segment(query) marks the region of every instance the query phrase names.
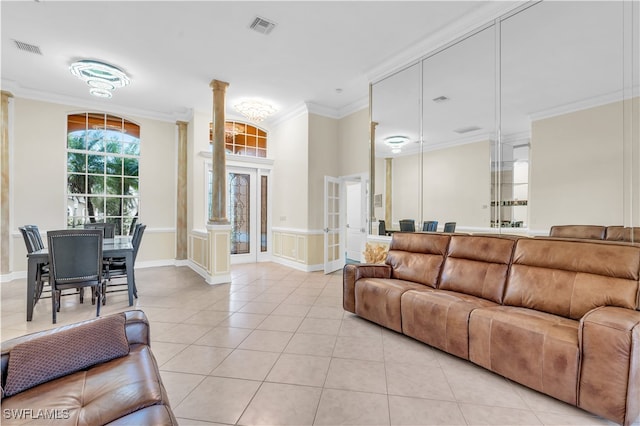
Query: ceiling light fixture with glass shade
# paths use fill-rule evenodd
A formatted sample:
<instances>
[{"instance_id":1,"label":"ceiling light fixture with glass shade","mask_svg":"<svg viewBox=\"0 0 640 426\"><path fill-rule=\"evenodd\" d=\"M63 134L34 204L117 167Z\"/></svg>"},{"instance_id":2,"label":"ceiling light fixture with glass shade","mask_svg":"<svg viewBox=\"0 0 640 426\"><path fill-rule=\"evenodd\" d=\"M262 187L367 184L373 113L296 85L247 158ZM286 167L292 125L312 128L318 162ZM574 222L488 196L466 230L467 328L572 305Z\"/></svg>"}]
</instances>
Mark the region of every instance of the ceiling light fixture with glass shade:
<instances>
[{"instance_id":1,"label":"ceiling light fixture with glass shade","mask_svg":"<svg viewBox=\"0 0 640 426\"><path fill-rule=\"evenodd\" d=\"M384 143L391 148L391 152L394 154L398 154L401 152L401 148L409 142L409 137L405 136L389 136L384 139Z\"/></svg>"},{"instance_id":2,"label":"ceiling light fixture with glass shade","mask_svg":"<svg viewBox=\"0 0 640 426\"><path fill-rule=\"evenodd\" d=\"M121 70L116 67L109 64L93 60L80 60L71 64L69 68L71 73L78 78L86 82L90 87L90 94L97 97L108 98L112 98L112 91L118 88L126 86L130 83L130 78Z\"/></svg>"},{"instance_id":3,"label":"ceiling light fixture with glass shade","mask_svg":"<svg viewBox=\"0 0 640 426\"><path fill-rule=\"evenodd\" d=\"M234 109L244 116L248 119L254 122L260 122L264 120L268 117L277 112L277 109L271 105L261 100L254 99L252 100L246 100L242 101L235 105L234 104Z\"/></svg>"}]
</instances>

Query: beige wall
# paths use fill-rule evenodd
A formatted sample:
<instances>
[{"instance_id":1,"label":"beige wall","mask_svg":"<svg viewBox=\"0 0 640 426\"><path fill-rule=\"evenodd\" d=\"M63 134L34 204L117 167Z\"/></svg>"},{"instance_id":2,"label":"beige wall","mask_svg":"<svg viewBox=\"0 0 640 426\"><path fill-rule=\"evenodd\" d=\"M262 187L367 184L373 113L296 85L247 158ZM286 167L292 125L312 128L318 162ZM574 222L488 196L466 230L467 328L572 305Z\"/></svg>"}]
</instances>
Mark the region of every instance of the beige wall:
<instances>
[{"instance_id":1,"label":"beige wall","mask_svg":"<svg viewBox=\"0 0 640 426\"><path fill-rule=\"evenodd\" d=\"M282 227L298 229L308 229L308 223L308 139L309 131L308 114L304 113L273 128L269 134L269 155L275 159L272 186L273 195L272 214L272 226L277 227Z\"/></svg>"},{"instance_id":2,"label":"beige wall","mask_svg":"<svg viewBox=\"0 0 640 426\"><path fill-rule=\"evenodd\" d=\"M530 182L530 228L534 230L545 230L556 224L581 224L610 225L623 224L624 219L623 208L623 111L621 102L608 104L532 122Z\"/></svg>"},{"instance_id":3,"label":"beige wall","mask_svg":"<svg viewBox=\"0 0 640 426\"><path fill-rule=\"evenodd\" d=\"M14 97L13 102L11 152L11 192L10 196L12 244L12 272L26 272L26 263L24 241L16 228L25 224L37 224L43 233L49 230L66 228L66 114L86 111L86 108ZM140 196L140 219L147 227L139 255L141 261L161 261L175 258L175 250L176 138L175 123L130 116L124 117L141 125Z\"/></svg>"},{"instance_id":4,"label":"beige wall","mask_svg":"<svg viewBox=\"0 0 640 426\"><path fill-rule=\"evenodd\" d=\"M459 227L488 227L490 220L490 197L491 175L489 170L490 158L490 144L488 140L424 153L423 188L423 220L437 220L440 230L445 222L456 222Z\"/></svg>"},{"instance_id":5,"label":"beige wall","mask_svg":"<svg viewBox=\"0 0 640 426\"><path fill-rule=\"evenodd\" d=\"M420 198L419 194L420 188L420 156L417 154L407 156L395 157L392 161L392 192L391 196L392 212L392 224L386 224L387 228L399 229L399 220L406 219L414 219L417 224L420 219ZM382 168L383 177L385 172L385 165Z\"/></svg>"},{"instance_id":6,"label":"beige wall","mask_svg":"<svg viewBox=\"0 0 640 426\"><path fill-rule=\"evenodd\" d=\"M349 115L338 120L338 145L337 150L339 169L338 176L346 176L364 173L369 174L369 147L370 143L369 126L369 116L368 107Z\"/></svg>"},{"instance_id":7,"label":"beige wall","mask_svg":"<svg viewBox=\"0 0 640 426\"><path fill-rule=\"evenodd\" d=\"M309 158L308 162L309 166L308 171L309 185L308 189L309 205L309 229L316 230L324 228L324 176L339 177L338 154L338 120L313 114L309 114Z\"/></svg>"},{"instance_id":8,"label":"beige wall","mask_svg":"<svg viewBox=\"0 0 640 426\"><path fill-rule=\"evenodd\" d=\"M206 174L208 170L208 163L211 163L211 157L202 157L201 152L210 152L209 131L209 124L211 121L211 115L201 112L195 112L193 117L189 125L188 150L188 189L189 193L188 198L188 213L190 221L188 224L188 231L191 232L195 229L205 230L208 219L208 215L205 195L208 191Z\"/></svg>"}]
</instances>

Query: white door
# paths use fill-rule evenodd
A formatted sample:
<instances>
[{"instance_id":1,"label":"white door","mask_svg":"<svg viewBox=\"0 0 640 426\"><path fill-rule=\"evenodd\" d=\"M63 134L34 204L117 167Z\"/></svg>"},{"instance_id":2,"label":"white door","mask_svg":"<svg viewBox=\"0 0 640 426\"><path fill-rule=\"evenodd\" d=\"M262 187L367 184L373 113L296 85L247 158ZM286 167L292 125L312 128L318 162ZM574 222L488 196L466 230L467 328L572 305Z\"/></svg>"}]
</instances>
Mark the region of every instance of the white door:
<instances>
[{"instance_id":1,"label":"white door","mask_svg":"<svg viewBox=\"0 0 640 426\"><path fill-rule=\"evenodd\" d=\"M362 182L359 180L355 181L349 181L345 182L346 196L346 259L358 262L362 262L363 253L366 240L366 230L364 212L366 210L362 204L367 201L364 195Z\"/></svg>"},{"instance_id":2,"label":"white door","mask_svg":"<svg viewBox=\"0 0 640 426\"><path fill-rule=\"evenodd\" d=\"M333 272L343 267L345 263L344 250L341 235L341 199L340 195L341 189L340 179L332 177L325 176L324 189L324 270L325 274Z\"/></svg>"}]
</instances>

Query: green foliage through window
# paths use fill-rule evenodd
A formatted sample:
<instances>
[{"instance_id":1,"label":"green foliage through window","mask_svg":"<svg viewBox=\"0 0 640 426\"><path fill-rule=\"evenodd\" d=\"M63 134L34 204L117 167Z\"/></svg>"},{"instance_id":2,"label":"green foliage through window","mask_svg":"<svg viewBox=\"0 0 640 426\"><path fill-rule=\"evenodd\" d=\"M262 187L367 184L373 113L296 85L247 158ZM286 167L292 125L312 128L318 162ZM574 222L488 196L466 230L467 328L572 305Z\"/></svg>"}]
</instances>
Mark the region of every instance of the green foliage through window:
<instances>
[{"instance_id":1,"label":"green foliage through window","mask_svg":"<svg viewBox=\"0 0 640 426\"><path fill-rule=\"evenodd\" d=\"M127 235L132 224L136 221L139 210L139 168L140 146L140 127L134 123L119 117L102 113L82 113L69 115L67 125L67 228L82 228L85 223L101 222L114 223L116 227L116 235Z\"/></svg>"}]
</instances>

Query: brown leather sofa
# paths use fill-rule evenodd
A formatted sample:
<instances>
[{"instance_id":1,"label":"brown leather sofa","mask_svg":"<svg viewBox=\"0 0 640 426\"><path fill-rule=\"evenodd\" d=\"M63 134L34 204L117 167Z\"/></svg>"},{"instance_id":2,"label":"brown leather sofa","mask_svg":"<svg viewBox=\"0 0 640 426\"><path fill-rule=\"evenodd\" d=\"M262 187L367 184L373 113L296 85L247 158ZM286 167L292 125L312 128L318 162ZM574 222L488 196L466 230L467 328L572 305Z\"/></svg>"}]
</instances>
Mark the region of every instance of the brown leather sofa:
<instances>
[{"instance_id":1,"label":"brown leather sofa","mask_svg":"<svg viewBox=\"0 0 640 426\"><path fill-rule=\"evenodd\" d=\"M585 239L632 242L640 242L640 227L609 226L593 225L556 225L551 227L549 234L550 237L562 238Z\"/></svg>"},{"instance_id":2,"label":"brown leather sofa","mask_svg":"<svg viewBox=\"0 0 640 426\"><path fill-rule=\"evenodd\" d=\"M640 247L630 244L579 240L523 238L480 235L464 235L396 233L392 239L385 265L348 264L343 271L344 309L379 324L469 361L536 390L621 424L629 425L640 418L640 320L639 303Z\"/></svg>"},{"instance_id":3,"label":"brown leather sofa","mask_svg":"<svg viewBox=\"0 0 640 426\"><path fill-rule=\"evenodd\" d=\"M2 424L22 424L43 423L85 425L177 425L161 380L159 370L149 345L149 324L143 311L133 310L24 336L3 342L1 354L2 380Z\"/></svg>"}]
</instances>

